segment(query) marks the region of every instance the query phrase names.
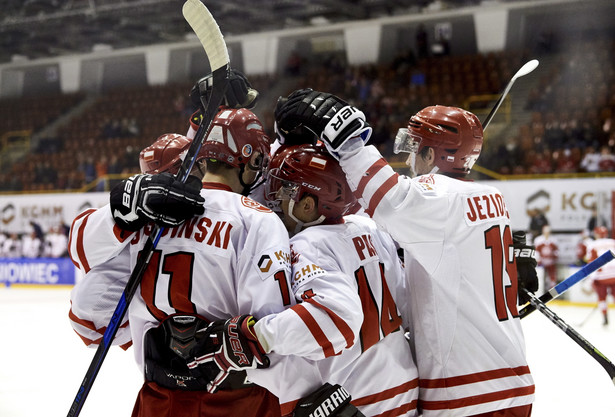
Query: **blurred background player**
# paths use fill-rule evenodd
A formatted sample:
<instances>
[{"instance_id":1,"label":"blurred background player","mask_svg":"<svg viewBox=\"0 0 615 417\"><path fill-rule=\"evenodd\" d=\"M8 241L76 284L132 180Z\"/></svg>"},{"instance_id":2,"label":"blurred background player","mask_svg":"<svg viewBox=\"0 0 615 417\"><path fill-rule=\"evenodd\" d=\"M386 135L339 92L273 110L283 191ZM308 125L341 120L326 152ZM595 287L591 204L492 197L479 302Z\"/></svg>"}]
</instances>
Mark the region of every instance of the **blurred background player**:
<instances>
[{"instance_id":1,"label":"blurred background player","mask_svg":"<svg viewBox=\"0 0 615 417\"><path fill-rule=\"evenodd\" d=\"M396 174L374 146L363 146L372 132L362 112L335 96L306 89L291 93L285 105L277 111L277 119L282 130L290 130L301 124L313 130L325 143L330 152L338 157L352 189L367 213L403 247L412 323L412 338L420 380L420 402L424 416L530 416L535 387L525 356L525 342L517 308L518 286L537 291L536 273L527 259L518 277L513 248L525 248L525 237L514 242L504 198L496 188L464 180L480 153L483 141L482 127L476 115L458 108L432 105L411 116L407 129L400 130L395 142L395 152L408 152L407 164L418 177L410 178ZM519 302L525 302L520 293Z\"/></svg>"},{"instance_id":2,"label":"blurred background player","mask_svg":"<svg viewBox=\"0 0 615 417\"><path fill-rule=\"evenodd\" d=\"M610 293L615 299L615 266L614 262L609 262L591 275L592 285L598 297L598 306L603 316L603 324L608 326L608 308L607 295ZM593 232L595 240L589 243L587 247L587 262L590 262L597 258L604 253L610 250L615 252L615 240L608 237L608 230L605 226L600 226L595 228Z\"/></svg>"},{"instance_id":3,"label":"blurred background player","mask_svg":"<svg viewBox=\"0 0 615 417\"><path fill-rule=\"evenodd\" d=\"M535 238L533 242L538 256L538 265L544 268L544 281L545 289L548 290L554 287L558 282L557 269L558 265L557 264L559 257L559 247L557 241L551 234L551 229L549 225L542 226L542 233Z\"/></svg>"}]
</instances>

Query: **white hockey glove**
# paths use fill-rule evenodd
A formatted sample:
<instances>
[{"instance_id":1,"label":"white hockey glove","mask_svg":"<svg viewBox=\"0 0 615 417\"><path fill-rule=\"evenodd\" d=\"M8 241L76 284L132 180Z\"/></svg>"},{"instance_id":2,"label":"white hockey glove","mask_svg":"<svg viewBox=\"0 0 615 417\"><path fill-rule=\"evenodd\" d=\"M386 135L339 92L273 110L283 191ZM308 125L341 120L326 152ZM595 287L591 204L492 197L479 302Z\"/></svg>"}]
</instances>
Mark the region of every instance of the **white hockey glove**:
<instances>
[{"instance_id":1,"label":"white hockey glove","mask_svg":"<svg viewBox=\"0 0 615 417\"><path fill-rule=\"evenodd\" d=\"M204 199L199 195L203 185L197 177L189 176L185 184L168 173L155 174L157 175L142 174L133 176L123 181L113 188L110 195L110 202L112 214L116 224L125 230L132 231L138 230L150 221L164 227L173 227L196 215L204 214Z\"/></svg>"},{"instance_id":2,"label":"white hockey glove","mask_svg":"<svg viewBox=\"0 0 615 417\"><path fill-rule=\"evenodd\" d=\"M252 88L251 84L243 73L234 69L230 69L229 74L229 83L224 96L222 105L235 109L244 108L250 109L256 106L259 93L256 89ZM191 90L190 95L191 100L194 106L198 108L202 107L201 97L205 97L205 102L208 102L212 87L211 79L213 75L210 74L198 80Z\"/></svg>"},{"instance_id":3,"label":"white hockey glove","mask_svg":"<svg viewBox=\"0 0 615 417\"><path fill-rule=\"evenodd\" d=\"M367 122L364 113L343 100L332 94L315 91L309 88L292 92L286 101L279 100L275 110L275 120L278 128L284 132L291 132L303 126L316 134L325 144L328 150L334 155L344 151L343 146L346 141L359 136L364 144L368 141L372 132L372 128Z\"/></svg>"}]
</instances>

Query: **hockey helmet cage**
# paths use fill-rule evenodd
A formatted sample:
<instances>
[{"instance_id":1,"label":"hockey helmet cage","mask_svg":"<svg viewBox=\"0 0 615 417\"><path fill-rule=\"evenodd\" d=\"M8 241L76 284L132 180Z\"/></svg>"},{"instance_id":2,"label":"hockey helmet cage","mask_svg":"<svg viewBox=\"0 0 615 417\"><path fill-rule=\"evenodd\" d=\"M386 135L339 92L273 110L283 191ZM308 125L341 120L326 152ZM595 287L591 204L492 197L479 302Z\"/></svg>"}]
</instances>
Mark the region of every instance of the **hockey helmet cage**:
<instances>
[{"instance_id":1,"label":"hockey helmet cage","mask_svg":"<svg viewBox=\"0 0 615 417\"><path fill-rule=\"evenodd\" d=\"M423 109L410 118L407 129L401 129L396 138L394 152L398 153L402 151L419 153L426 147L434 148L435 158L435 164L440 172L454 176L462 176L468 174L481 152L483 141L483 130L480 122L476 115L460 108L438 105L434 105Z\"/></svg>"},{"instance_id":2,"label":"hockey helmet cage","mask_svg":"<svg viewBox=\"0 0 615 417\"><path fill-rule=\"evenodd\" d=\"M338 163L326 150L323 146L307 144L288 146L280 151L272 158L267 175L267 182L265 196L267 200L274 201L279 198L281 188L284 195L297 203L307 194L316 196L319 213L325 217L325 223L338 223L344 215L349 214L350 209L355 207L356 199L347 183L345 175Z\"/></svg>"},{"instance_id":3,"label":"hockey helmet cage","mask_svg":"<svg viewBox=\"0 0 615 417\"><path fill-rule=\"evenodd\" d=\"M254 169L263 170L266 166L270 148L270 141L264 130L263 125L254 113L244 108L237 109L221 108L212 122L205 141L200 152L205 158L219 161L235 167L241 167L248 164L253 154L259 152L262 157Z\"/></svg>"}]
</instances>

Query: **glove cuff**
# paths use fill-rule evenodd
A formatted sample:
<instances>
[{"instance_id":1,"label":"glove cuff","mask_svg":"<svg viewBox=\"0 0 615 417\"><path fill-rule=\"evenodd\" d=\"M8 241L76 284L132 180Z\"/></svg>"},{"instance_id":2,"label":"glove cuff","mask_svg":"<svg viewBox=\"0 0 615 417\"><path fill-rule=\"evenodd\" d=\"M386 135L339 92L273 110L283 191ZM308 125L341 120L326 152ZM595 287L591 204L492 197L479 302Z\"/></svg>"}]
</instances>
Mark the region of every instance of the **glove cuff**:
<instances>
[{"instance_id":1,"label":"glove cuff","mask_svg":"<svg viewBox=\"0 0 615 417\"><path fill-rule=\"evenodd\" d=\"M352 137L361 136L364 142L368 141L371 134L372 128L366 123L366 119L364 113L353 106L347 105L337 112L325 126L322 135L325 142L330 144L332 151L338 151L341 146L347 139Z\"/></svg>"}]
</instances>

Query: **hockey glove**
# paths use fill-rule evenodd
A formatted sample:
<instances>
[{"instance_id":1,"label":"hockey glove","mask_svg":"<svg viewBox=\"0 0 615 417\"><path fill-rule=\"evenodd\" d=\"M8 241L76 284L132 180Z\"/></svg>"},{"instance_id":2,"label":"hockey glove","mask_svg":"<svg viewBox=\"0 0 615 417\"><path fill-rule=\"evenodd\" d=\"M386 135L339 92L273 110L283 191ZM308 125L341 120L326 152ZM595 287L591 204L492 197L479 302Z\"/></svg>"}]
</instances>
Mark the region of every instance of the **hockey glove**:
<instances>
[{"instance_id":1,"label":"hockey glove","mask_svg":"<svg viewBox=\"0 0 615 417\"><path fill-rule=\"evenodd\" d=\"M138 230L148 222L152 221L163 227L173 227L196 215L204 214L204 199L199 195L203 185L197 177L189 176L185 184L168 173L155 174L157 175L142 174L133 176L123 181L112 189L110 197L110 204L113 217L117 225L124 230L133 231Z\"/></svg>"},{"instance_id":2,"label":"hockey glove","mask_svg":"<svg viewBox=\"0 0 615 417\"><path fill-rule=\"evenodd\" d=\"M245 75L238 70L230 69L229 74L229 83L224 96L222 104L227 107L238 109L243 108L251 109L256 105L259 94L257 90L253 89ZM193 87L190 93L190 98L194 106L198 108L202 108L201 96L208 103L212 88L211 82L212 74L208 75L200 79Z\"/></svg>"},{"instance_id":3,"label":"hockey glove","mask_svg":"<svg viewBox=\"0 0 615 417\"><path fill-rule=\"evenodd\" d=\"M303 399L299 400L293 414L294 417L328 416L329 417L365 417L355 406L350 403L351 397L349 393L341 386L337 384L333 386L326 382L324 385Z\"/></svg>"},{"instance_id":4,"label":"hockey glove","mask_svg":"<svg viewBox=\"0 0 615 417\"><path fill-rule=\"evenodd\" d=\"M188 363L188 368L195 371L197 375L202 371L210 375L213 364L219 371L208 386L208 392L215 392L218 387L229 375L233 371L241 371L246 369L265 368L269 367L269 361L254 332L253 327L256 321L252 315L240 315L227 320L218 320L213 322L200 332L199 340L189 355L194 359Z\"/></svg>"},{"instance_id":5,"label":"hockey glove","mask_svg":"<svg viewBox=\"0 0 615 417\"><path fill-rule=\"evenodd\" d=\"M517 267L518 285L518 290L519 306L529 302L529 298L522 289L525 289L532 293L538 290L538 280L536 270L537 262L535 256L535 247L526 244L526 236L524 231L517 231L513 233L513 241L514 253Z\"/></svg>"},{"instance_id":6,"label":"hockey glove","mask_svg":"<svg viewBox=\"0 0 615 417\"><path fill-rule=\"evenodd\" d=\"M290 132L302 126L310 130L324 142L330 152L338 152L344 143L349 139L355 137L361 137L364 143L368 141L372 132L371 126L366 122L365 115L361 111L334 95L316 91L308 88L292 92L286 101L279 100L274 113L276 123L279 129L284 132Z\"/></svg>"}]
</instances>

